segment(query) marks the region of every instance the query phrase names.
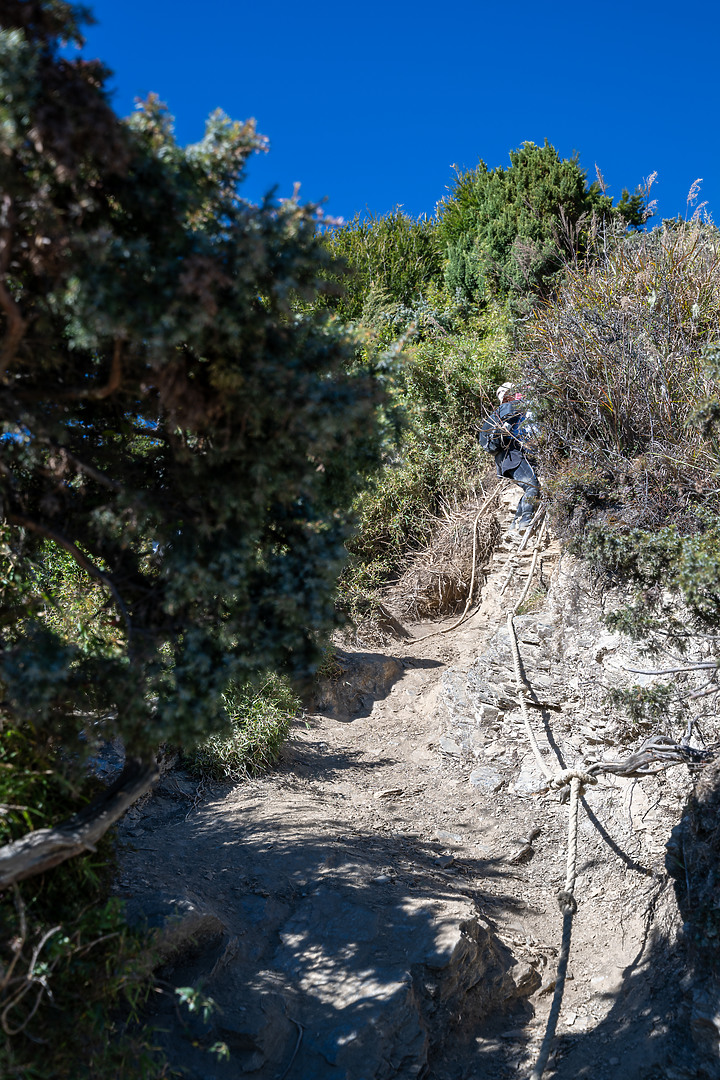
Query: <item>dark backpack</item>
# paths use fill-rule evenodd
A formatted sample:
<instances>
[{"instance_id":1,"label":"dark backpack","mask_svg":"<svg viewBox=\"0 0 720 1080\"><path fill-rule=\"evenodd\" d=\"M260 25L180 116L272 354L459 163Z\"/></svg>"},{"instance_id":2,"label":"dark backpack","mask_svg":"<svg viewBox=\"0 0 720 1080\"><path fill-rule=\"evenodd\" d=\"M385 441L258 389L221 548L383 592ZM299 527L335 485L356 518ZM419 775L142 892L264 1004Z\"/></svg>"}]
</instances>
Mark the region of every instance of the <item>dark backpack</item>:
<instances>
[{"instance_id":1,"label":"dark backpack","mask_svg":"<svg viewBox=\"0 0 720 1080\"><path fill-rule=\"evenodd\" d=\"M501 450L509 448L515 440L513 436L519 437L524 413L517 401L503 403L489 418L484 421L478 434L478 440L481 448L491 453L497 453Z\"/></svg>"}]
</instances>

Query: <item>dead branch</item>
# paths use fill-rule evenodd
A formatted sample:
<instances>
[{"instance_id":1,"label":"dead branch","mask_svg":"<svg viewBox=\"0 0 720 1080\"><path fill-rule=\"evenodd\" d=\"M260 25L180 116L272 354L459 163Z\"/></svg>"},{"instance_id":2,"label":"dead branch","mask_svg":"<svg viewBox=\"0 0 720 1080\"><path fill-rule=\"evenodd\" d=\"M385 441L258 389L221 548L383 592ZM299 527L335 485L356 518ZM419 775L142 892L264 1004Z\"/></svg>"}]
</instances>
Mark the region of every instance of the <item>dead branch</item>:
<instances>
[{"instance_id":1,"label":"dead branch","mask_svg":"<svg viewBox=\"0 0 720 1080\"><path fill-rule=\"evenodd\" d=\"M44 444L50 446L53 451L60 454L72 464L80 472L85 474L102 486L116 492L124 492L123 486L110 478L94 466L80 459L66 448L58 445L54 440L46 439L40 439Z\"/></svg>"},{"instance_id":2,"label":"dead branch","mask_svg":"<svg viewBox=\"0 0 720 1080\"><path fill-rule=\"evenodd\" d=\"M681 673L686 673L703 670L717 670L718 666L718 661L708 661L706 662L700 662L687 666L662 669L652 669L648 670L627 666L624 670L633 673L648 675L665 675Z\"/></svg>"},{"instance_id":3,"label":"dead branch","mask_svg":"<svg viewBox=\"0 0 720 1080\"><path fill-rule=\"evenodd\" d=\"M2 377L13 359L27 327L27 321L22 317L19 307L8 289L4 279L9 265L12 245L12 199L6 194L2 200L4 224L0 232L0 308L6 314L7 326L4 339L0 348L0 377Z\"/></svg>"},{"instance_id":4,"label":"dead branch","mask_svg":"<svg viewBox=\"0 0 720 1080\"><path fill-rule=\"evenodd\" d=\"M53 868L68 859L93 849L105 833L135 801L148 791L159 774L156 760L129 759L118 780L99 797L77 814L54 827L36 830L0 848L0 890Z\"/></svg>"}]
</instances>

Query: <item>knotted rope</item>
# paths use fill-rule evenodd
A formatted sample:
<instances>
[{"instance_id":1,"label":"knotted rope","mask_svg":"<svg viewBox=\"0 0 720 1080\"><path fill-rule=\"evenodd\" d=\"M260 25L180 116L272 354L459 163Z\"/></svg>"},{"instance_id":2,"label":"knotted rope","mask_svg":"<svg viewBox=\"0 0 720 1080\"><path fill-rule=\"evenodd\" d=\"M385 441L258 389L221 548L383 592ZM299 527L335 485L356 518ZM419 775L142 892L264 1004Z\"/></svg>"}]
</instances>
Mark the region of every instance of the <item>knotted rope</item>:
<instances>
[{"instance_id":1,"label":"knotted rope","mask_svg":"<svg viewBox=\"0 0 720 1080\"><path fill-rule=\"evenodd\" d=\"M517 638L514 625L514 615L528 590L532 574L532 570L522 598L507 614L507 623L518 695L524 726L535 758L548 783L548 789L561 790L570 787L566 872L564 887L558 891L557 898L563 918L563 929L554 994L545 1033L536 1064L530 1076L530 1080L540 1080L547 1065L559 1018L567 972L572 932L572 920L577 908L575 889L577 873L579 804L586 785L597 783L597 777L586 771L572 768L553 771L543 757L529 718L527 696L532 692L523 673ZM541 535L536 546L536 555L540 545Z\"/></svg>"}]
</instances>

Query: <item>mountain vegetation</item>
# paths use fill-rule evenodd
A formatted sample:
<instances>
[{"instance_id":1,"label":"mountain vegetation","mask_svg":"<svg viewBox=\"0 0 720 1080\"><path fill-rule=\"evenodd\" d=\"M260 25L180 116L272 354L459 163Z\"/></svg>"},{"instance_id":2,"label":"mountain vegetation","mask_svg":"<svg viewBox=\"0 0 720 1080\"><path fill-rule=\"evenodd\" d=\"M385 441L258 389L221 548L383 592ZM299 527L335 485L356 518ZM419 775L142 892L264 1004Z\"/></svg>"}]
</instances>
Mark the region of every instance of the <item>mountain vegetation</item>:
<instances>
[{"instance_id":1,"label":"mountain vegetation","mask_svg":"<svg viewBox=\"0 0 720 1080\"><path fill-rule=\"evenodd\" d=\"M428 540L439 514L474 497L489 463L475 436L506 378L522 383L540 426L543 494L556 526L604 574L634 578L639 601L615 620L636 635L663 624L668 589L682 595L694 620L713 628L720 622L720 519L716 512L720 443L720 240L710 220L671 221L651 230L647 189L610 199L601 178L589 184L576 158L562 160L550 143L513 149L508 167L459 173L435 218L412 219L400 211L332 226L315 205L244 201L241 184L249 155L267 148L253 126L213 113L200 143L179 147L167 109L152 96L126 121L111 111L103 65L66 57L62 42L79 42L85 11L61 0L4 0L0 6L0 782L0 1027L0 1074L18 1077L158 1076L151 1040L131 1020L153 980L153 945L109 895L114 864L108 827L155 781L158 755L178 753L197 776L235 780L272 762L337 624L373 608L409 554ZM98 752L113 741L124 746L126 767L109 788L94 775Z\"/></svg>"},{"instance_id":2,"label":"mountain vegetation","mask_svg":"<svg viewBox=\"0 0 720 1080\"><path fill-rule=\"evenodd\" d=\"M319 209L293 201L250 206L239 194L246 158L265 145L251 124L211 115L202 142L181 149L174 139L170 114L152 97L124 123L109 108L101 64L65 59L60 42L79 39L79 11L70 4L4 2L0 38L0 124L2 183L0 211L0 386L2 541L1 753L0 884L4 888L0 1021L8 1038L0 1052L0 1073L24 1076L33 1067L38 1038L54 1040L46 1076L80 1076L67 1043L96 1045L89 1031L106 1022L95 1006L106 987L108 1006L135 981L102 976L93 995L73 997L78 1013L70 1025L50 996L91 958L101 972L118 961L118 926L88 926L86 898L69 881L104 877L106 828L154 781L159 746L190 748L232 726L234 703L273 671L306 686L336 618L332 590L344 556L351 500L378 456L376 409L383 393L367 367L352 364L356 344L335 316L310 303L328 289L335 264L318 231ZM121 739L126 768L108 790L93 780L89 761L103 744ZM117 1063L88 1057L86 1075L117 1075ZM79 863L63 875L57 866L75 856Z\"/></svg>"}]
</instances>

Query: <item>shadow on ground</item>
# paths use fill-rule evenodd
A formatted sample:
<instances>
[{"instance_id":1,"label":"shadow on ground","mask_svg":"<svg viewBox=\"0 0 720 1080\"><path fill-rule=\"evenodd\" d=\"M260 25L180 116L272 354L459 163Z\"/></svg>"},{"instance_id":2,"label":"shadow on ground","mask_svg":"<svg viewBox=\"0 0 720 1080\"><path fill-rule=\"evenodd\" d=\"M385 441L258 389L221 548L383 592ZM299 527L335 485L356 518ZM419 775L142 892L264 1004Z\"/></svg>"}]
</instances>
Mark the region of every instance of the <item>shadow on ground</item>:
<instances>
[{"instance_id":1,"label":"shadow on ground","mask_svg":"<svg viewBox=\"0 0 720 1080\"><path fill-rule=\"evenodd\" d=\"M336 671L334 677L321 680L318 689L309 705L309 710L342 721L363 718L371 714L374 703L387 697L394 683L401 679L407 668L434 668L443 666L440 661L424 659L419 657L406 656L401 659L384 653L368 652L349 652L339 649L335 653Z\"/></svg>"},{"instance_id":2,"label":"shadow on ground","mask_svg":"<svg viewBox=\"0 0 720 1080\"><path fill-rule=\"evenodd\" d=\"M333 798L319 799L316 792L283 788L282 808L275 805L271 788L258 785L203 804L187 816L187 801L161 793L161 809L148 807L153 827L143 834L142 820L133 826L134 851L125 851L122 889L132 916L161 928L171 919L167 961L161 977L171 986L197 986L217 1004L206 1024L198 1014L179 1011L171 994L159 997L145 1020L155 1027L172 1066L195 1080L250 1075L260 1080L323 1080L334 1076L355 1080L426 1076L449 1080L465 1075L476 1036L521 1022L532 1013L526 999L536 986L533 970L519 964L478 911L486 905L477 884L498 876L497 860L468 858L449 866L441 847L401 833L384 837L357 829L333 811ZM351 766L337 753L323 763L331 773ZM214 1057L210 1049L221 1042L230 1052L229 1063ZM496 893L493 899L511 910L522 907L516 900ZM491 1076L503 1075L500 1060Z\"/></svg>"}]
</instances>

